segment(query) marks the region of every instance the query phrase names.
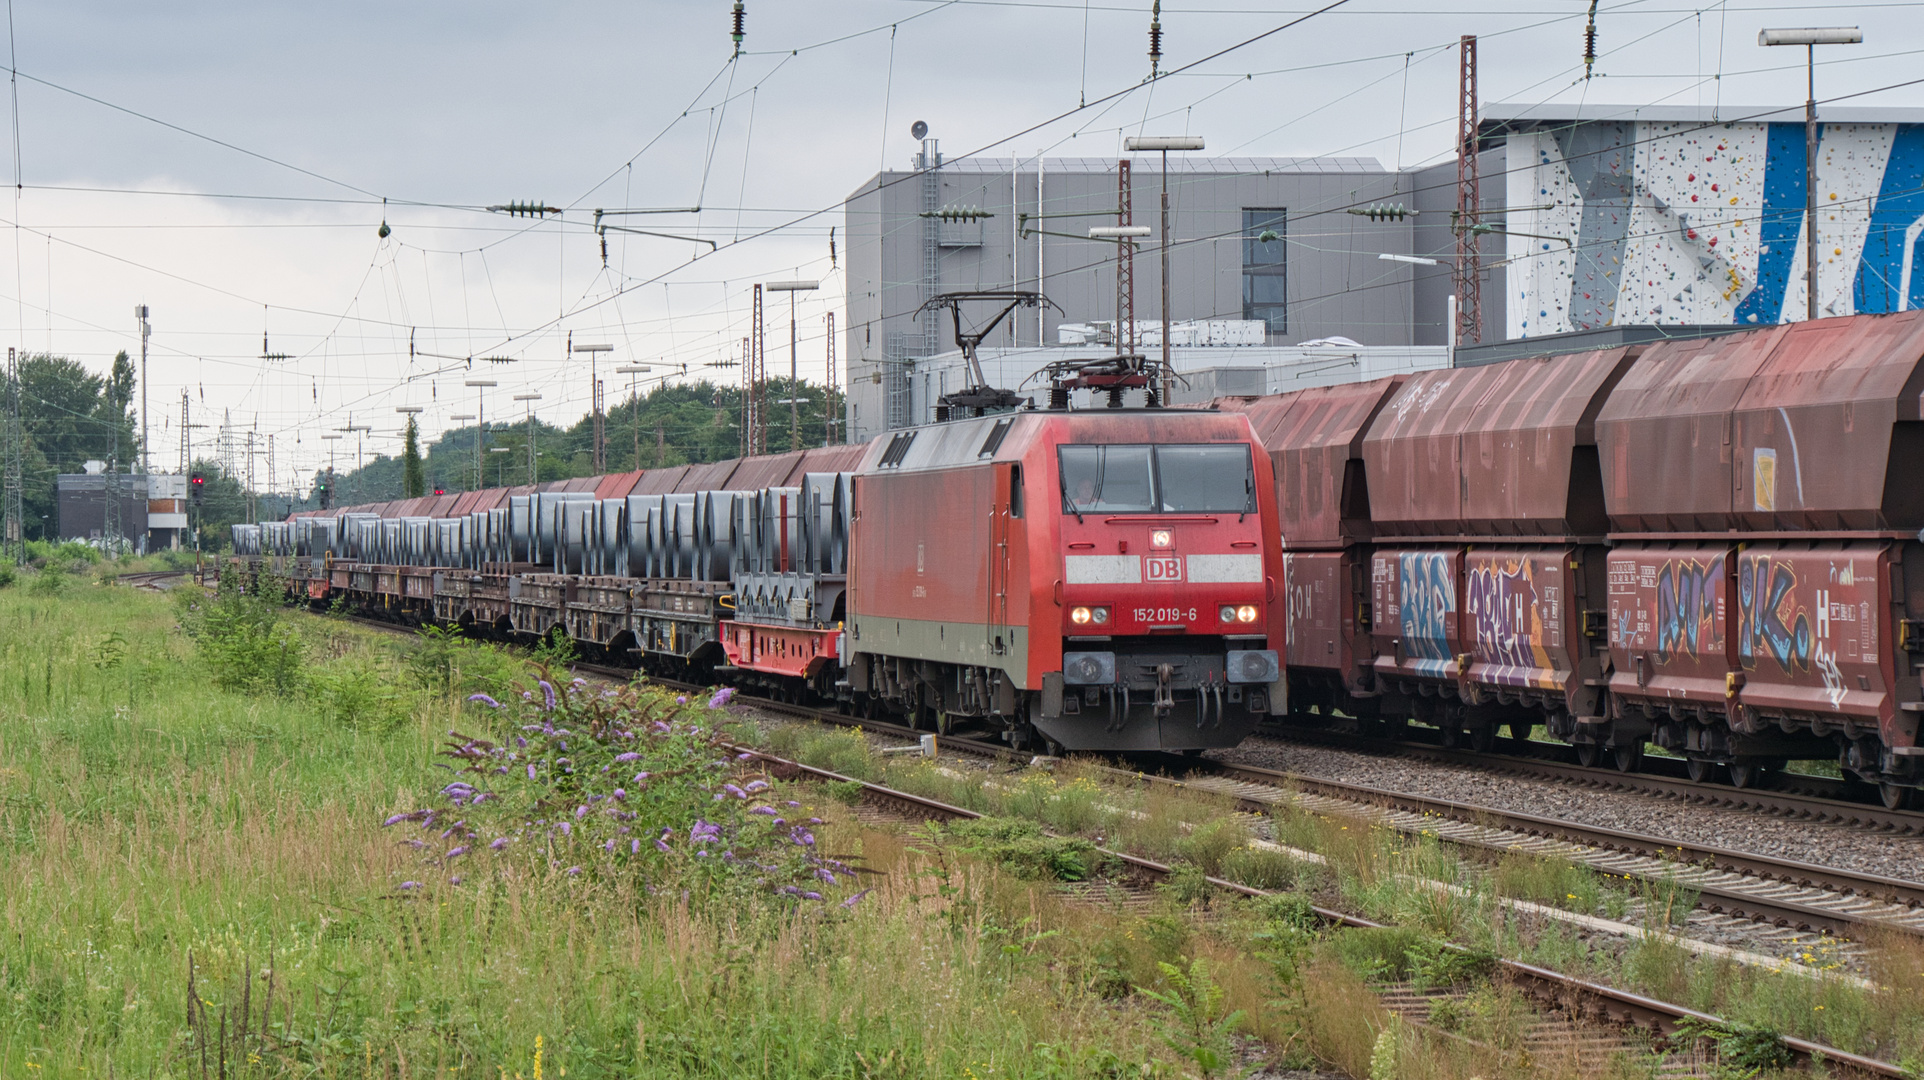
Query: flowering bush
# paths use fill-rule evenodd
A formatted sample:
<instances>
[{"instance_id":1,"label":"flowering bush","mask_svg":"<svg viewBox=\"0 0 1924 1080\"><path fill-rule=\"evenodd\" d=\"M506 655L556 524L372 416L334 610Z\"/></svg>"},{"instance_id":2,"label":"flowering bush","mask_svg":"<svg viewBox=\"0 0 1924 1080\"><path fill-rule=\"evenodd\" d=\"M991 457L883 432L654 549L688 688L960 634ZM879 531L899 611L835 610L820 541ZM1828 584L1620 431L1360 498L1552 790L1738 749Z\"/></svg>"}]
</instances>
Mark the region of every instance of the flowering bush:
<instances>
[{"instance_id":1,"label":"flowering bush","mask_svg":"<svg viewBox=\"0 0 1924 1080\"><path fill-rule=\"evenodd\" d=\"M501 701L482 693L468 699L490 731L487 737L452 732L442 752L457 777L438 792L441 804L387 818L386 827L416 824L421 835L402 841L420 851L431 876L458 886L477 861L507 868L522 866L589 880L632 880L649 892L679 891L695 898L759 894L797 903L823 901L829 889L855 876L847 866L819 852L813 829L820 824L762 774L752 753L737 753L713 729L731 692L718 690L705 705L640 684L604 687L544 677ZM423 888L423 881L400 884L402 890Z\"/></svg>"}]
</instances>

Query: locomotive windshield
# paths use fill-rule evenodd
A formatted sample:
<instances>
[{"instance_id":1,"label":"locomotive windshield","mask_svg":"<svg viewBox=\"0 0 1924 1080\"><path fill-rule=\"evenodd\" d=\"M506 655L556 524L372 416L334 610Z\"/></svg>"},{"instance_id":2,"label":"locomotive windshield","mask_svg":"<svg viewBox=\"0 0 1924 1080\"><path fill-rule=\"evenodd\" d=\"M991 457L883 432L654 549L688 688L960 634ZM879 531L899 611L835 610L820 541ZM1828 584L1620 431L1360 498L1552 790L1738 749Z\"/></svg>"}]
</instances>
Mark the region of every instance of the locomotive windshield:
<instances>
[{"instance_id":1,"label":"locomotive windshield","mask_svg":"<svg viewBox=\"0 0 1924 1080\"><path fill-rule=\"evenodd\" d=\"M1247 444L1211 444L1207 445L1065 445L1058 448L1064 513L1251 513L1254 488L1250 453Z\"/></svg>"}]
</instances>

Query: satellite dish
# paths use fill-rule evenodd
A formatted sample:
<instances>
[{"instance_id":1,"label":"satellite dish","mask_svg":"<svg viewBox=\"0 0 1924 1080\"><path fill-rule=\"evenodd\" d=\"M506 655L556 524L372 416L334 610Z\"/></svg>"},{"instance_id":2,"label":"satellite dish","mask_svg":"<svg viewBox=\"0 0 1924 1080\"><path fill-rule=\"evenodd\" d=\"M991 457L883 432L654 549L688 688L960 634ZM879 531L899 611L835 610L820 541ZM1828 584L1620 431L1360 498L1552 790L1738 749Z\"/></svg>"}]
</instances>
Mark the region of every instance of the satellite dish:
<instances>
[{"instance_id":1,"label":"satellite dish","mask_svg":"<svg viewBox=\"0 0 1924 1080\"><path fill-rule=\"evenodd\" d=\"M918 120L913 123L911 129L912 138L920 140L926 137L929 129L926 122Z\"/></svg>"}]
</instances>

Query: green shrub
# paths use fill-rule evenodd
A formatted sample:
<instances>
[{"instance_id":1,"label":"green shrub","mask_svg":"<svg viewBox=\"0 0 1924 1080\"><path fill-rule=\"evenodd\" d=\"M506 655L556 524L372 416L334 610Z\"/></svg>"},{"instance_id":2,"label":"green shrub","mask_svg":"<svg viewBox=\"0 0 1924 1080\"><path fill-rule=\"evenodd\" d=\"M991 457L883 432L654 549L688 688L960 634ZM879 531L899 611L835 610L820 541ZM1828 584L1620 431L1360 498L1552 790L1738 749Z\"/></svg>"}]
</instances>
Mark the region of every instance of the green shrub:
<instances>
[{"instance_id":1,"label":"green shrub","mask_svg":"<svg viewBox=\"0 0 1924 1080\"><path fill-rule=\"evenodd\" d=\"M394 673L361 657L348 656L319 668L311 675L311 683L322 713L330 722L352 728L385 732L400 727L409 717L409 708L405 698L395 687Z\"/></svg>"},{"instance_id":2,"label":"green shrub","mask_svg":"<svg viewBox=\"0 0 1924 1080\"><path fill-rule=\"evenodd\" d=\"M305 643L295 629L280 622L281 610L273 583L258 579L251 590L241 589L234 578L224 576L212 599L186 591L180 626L195 642L198 653L211 670L216 686L245 693L288 695L305 685Z\"/></svg>"}]
</instances>

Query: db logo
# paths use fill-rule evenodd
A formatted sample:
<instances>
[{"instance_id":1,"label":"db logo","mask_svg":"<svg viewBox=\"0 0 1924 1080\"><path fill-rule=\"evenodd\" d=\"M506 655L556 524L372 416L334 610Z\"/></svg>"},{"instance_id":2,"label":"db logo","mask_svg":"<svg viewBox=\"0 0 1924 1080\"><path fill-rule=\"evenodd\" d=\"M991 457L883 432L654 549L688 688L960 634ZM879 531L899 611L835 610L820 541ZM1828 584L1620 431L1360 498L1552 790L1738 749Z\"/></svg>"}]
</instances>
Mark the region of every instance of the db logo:
<instances>
[{"instance_id":1,"label":"db logo","mask_svg":"<svg viewBox=\"0 0 1924 1080\"><path fill-rule=\"evenodd\" d=\"M1145 570L1144 578L1148 582L1179 582L1183 580L1182 560L1180 556L1144 556Z\"/></svg>"}]
</instances>

